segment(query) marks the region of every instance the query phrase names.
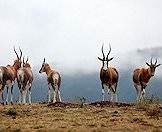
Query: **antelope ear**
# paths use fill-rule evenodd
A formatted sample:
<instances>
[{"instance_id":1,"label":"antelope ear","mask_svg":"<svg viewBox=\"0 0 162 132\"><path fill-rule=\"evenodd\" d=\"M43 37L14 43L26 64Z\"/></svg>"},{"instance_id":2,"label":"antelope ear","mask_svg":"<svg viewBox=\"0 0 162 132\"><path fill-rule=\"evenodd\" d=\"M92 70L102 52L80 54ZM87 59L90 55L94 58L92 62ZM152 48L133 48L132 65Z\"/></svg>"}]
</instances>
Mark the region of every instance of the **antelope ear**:
<instances>
[{"instance_id":1,"label":"antelope ear","mask_svg":"<svg viewBox=\"0 0 162 132\"><path fill-rule=\"evenodd\" d=\"M146 62L146 65L150 66L151 65Z\"/></svg>"},{"instance_id":2,"label":"antelope ear","mask_svg":"<svg viewBox=\"0 0 162 132\"><path fill-rule=\"evenodd\" d=\"M158 67L162 64L158 64L158 65L155 66Z\"/></svg>"},{"instance_id":3,"label":"antelope ear","mask_svg":"<svg viewBox=\"0 0 162 132\"><path fill-rule=\"evenodd\" d=\"M110 61L115 57L111 57L113 58L108 59L108 61Z\"/></svg>"},{"instance_id":4,"label":"antelope ear","mask_svg":"<svg viewBox=\"0 0 162 132\"><path fill-rule=\"evenodd\" d=\"M102 61L104 60L99 57L97 58L101 61Z\"/></svg>"}]
</instances>

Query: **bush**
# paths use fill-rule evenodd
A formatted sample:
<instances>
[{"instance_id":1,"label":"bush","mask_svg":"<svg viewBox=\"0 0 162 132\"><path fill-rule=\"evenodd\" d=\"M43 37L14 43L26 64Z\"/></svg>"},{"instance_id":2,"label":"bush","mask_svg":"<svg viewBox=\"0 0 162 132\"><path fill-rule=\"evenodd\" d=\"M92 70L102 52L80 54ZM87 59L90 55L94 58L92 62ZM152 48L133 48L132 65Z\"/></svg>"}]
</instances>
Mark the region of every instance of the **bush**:
<instances>
[{"instance_id":1,"label":"bush","mask_svg":"<svg viewBox=\"0 0 162 132\"><path fill-rule=\"evenodd\" d=\"M76 100L78 104L80 104L81 109L82 108L86 101L86 98L84 97L76 97Z\"/></svg>"},{"instance_id":2,"label":"bush","mask_svg":"<svg viewBox=\"0 0 162 132\"><path fill-rule=\"evenodd\" d=\"M7 116L8 115L13 116L19 115L18 114L15 108L11 108L5 112Z\"/></svg>"}]
</instances>

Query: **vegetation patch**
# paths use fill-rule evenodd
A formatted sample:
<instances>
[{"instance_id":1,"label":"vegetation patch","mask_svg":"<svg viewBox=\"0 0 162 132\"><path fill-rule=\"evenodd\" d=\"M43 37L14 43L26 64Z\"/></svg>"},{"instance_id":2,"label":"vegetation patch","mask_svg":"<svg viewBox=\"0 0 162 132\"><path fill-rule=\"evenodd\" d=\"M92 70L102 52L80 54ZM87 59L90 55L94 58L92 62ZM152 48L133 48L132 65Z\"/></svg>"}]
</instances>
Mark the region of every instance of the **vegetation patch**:
<instances>
[{"instance_id":1,"label":"vegetation patch","mask_svg":"<svg viewBox=\"0 0 162 132\"><path fill-rule=\"evenodd\" d=\"M13 116L17 116L18 114L17 110L15 108L12 108L8 109L5 113L6 115Z\"/></svg>"},{"instance_id":2,"label":"vegetation patch","mask_svg":"<svg viewBox=\"0 0 162 132\"><path fill-rule=\"evenodd\" d=\"M152 106L159 107L161 106L159 106L160 102L159 98L153 96L150 98L145 98L137 103L136 106L137 110L141 110L146 111L150 109L150 105L152 108Z\"/></svg>"}]
</instances>

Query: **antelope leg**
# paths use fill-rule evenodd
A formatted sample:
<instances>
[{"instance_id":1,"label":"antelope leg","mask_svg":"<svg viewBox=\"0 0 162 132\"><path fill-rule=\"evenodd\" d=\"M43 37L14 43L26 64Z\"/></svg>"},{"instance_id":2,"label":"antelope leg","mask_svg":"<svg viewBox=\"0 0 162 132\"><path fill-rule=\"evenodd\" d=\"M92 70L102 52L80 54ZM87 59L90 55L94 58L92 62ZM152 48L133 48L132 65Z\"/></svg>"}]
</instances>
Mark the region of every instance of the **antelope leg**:
<instances>
[{"instance_id":1,"label":"antelope leg","mask_svg":"<svg viewBox=\"0 0 162 132\"><path fill-rule=\"evenodd\" d=\"M11 104L13 104L13 84L11 87Z\"/></svg>"},{"instance_id":2,"label":"antelope leg","mask_svg":"<svg viewBox=\"0 0 162 132\"><path fill-rule=\"evenodd\" d=\"M48 84L48 103L52 102L51 101L51 91L50 84Z\"/></svg>"},{"instance_id":3,"label":"antelope leg","mask_svg":"<svg viewBox=\"0 0 162 132\"><path fill-rule=\"evenodd\" d=\"M8 99L9 93L8 93L9 91L9 87L7 85L7 91L6 100L6 104L8 104Z\"/></svg>"},{"instance_id":4,"label":"antelope leg","mask_svg":"<svg viewBox=\"0 0 162 132\"><path fill-rule=\"evenodd\" d=\"M29 93L29 104L31 104L31 88L30 86L28 93L29 91L28 95Z\"/></svg>"}]
</instances>

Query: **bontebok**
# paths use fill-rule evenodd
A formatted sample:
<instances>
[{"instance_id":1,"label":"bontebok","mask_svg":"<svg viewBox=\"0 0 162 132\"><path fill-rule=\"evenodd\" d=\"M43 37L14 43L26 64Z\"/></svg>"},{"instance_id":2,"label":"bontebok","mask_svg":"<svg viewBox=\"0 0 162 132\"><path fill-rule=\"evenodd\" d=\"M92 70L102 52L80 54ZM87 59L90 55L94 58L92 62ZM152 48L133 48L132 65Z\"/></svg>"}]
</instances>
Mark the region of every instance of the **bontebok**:
<instances>
[{"instance_id":1,"label":"bontebok","mask_svg":"<svg viewBox=\"0 0 162 132\"><path fill-rule=\"evenodd\" d=\"M28 57L25 63L24 59L23 57L23 67L18 70L17 75L17 80L18 86L20 93L19 97L19 101L20 105L21 103L25 104L26 102L26 96L28 90L29 96L29 104L31 104L31 90L33 79L33 75L30 64L28 62Z\"/></svg>"},{"instance_id":2,"label":"bontebok","mask_svg":"<svg viewBox=\"0 0 162 132\"><path fill-rule=\"evenodd\" d=\"M59 73L55 70L52 70L49 65L49 63L48 65L45 61L45 58L44 58L42 66L39 72L40 73L41 73L45 72L47 76L48 86L49 90L48 88L48 102L51 102L51 85L54 91L54 97L53 102L61 102L60 87L61 81L61 77Z\"/></svg>"},{"instance_id":3,"label":"bontebok","mask_svg":"<svg viewBox=\"0 0 162 132\"><path fill-rule=\"evenodd\" d=\"M150 63L150 64L146 62L146 65L149 67L146 69L147 68L135 69L133 73L133 77L134 87L136 88L137 94L137 101L141 100L144 96L145 94L145 89L151 77L154 76L155 72L155 69L161 65L162 64L157 64L157 58L156 60L154 64L153 65L152 59L152 57Z\"/></svg>"},{"instance_id":4,"label":"bontebok","mask_svg":"<svg viewBox=\"0 0 162 132\"><path fill-rule=\"evenodd\" d=\"M0 91L2 98L3 103L4 103L3 92L6 85L7 89L7 94L6 99L6 104L8 104L8 97L9 93L8 92L9 92L9 88L11 88L11 103L13 103L13 88L14 82L17 76L17 71L21 66L22 61L21 63L22 52L20 48L19 51L20 49L20 57L17 53L15 49L15 48L14 46L14 51L17 57L17 59L15 60L13 65L11 66L12 65L2 66L0 68Z\"/></svg>"},{"instance_id":5,"label":"bontebok","mask_svg":"<svg viewBox=\"0 0 162 132\"><path fill-rule=\"evenodd\" d=\"M102 88L102 99L104 102L105 98L105 89L107 89L109 95L110 93L111 95L111 101L113 101L114 100L114 96L115 96L115 101L117 101L117 95L116 93L118 81L118 76L119 78L118 72L115 68L111 67L109 67L109 61L110 61L114 58L109 58L109 55L111 51L111 46L109 45L110 48L108 53L106 57L105 56L103 49L103 44L102 46L102 51L101 49L103 56L103 58L98 57L98 58L102 63L102 67L100 71L100 77Z\"/></svg>"}]
</instances>

